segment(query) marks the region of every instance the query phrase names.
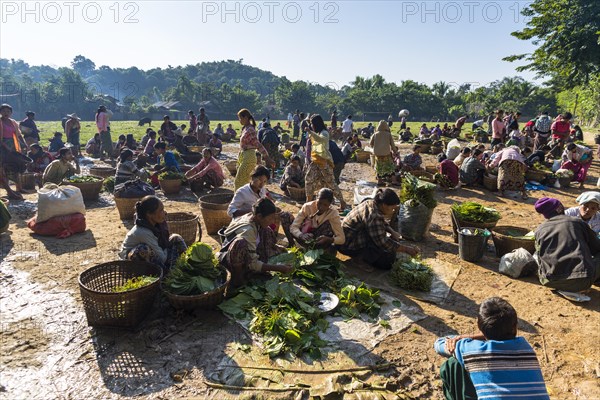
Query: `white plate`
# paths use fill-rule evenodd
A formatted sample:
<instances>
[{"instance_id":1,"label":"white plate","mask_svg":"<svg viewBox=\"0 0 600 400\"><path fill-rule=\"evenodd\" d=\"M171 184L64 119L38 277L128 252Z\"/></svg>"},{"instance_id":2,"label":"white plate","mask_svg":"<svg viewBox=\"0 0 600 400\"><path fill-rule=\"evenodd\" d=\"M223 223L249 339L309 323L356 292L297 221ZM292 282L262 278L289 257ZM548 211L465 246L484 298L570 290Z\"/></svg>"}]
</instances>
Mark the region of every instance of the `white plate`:
<instances>
[{"instance_id":1,"label":"white plate","mask_svg":"<svg viewBox=\"0 0 600 400\"><path fill-rule=\"evenodd\" d=\"M335 309L339 303L339 299L335 294L331 293L323 292L321 295L319 303L318 302L317 307L320 311L325 312L329 312Z\"/></svg>"}]
</instances>

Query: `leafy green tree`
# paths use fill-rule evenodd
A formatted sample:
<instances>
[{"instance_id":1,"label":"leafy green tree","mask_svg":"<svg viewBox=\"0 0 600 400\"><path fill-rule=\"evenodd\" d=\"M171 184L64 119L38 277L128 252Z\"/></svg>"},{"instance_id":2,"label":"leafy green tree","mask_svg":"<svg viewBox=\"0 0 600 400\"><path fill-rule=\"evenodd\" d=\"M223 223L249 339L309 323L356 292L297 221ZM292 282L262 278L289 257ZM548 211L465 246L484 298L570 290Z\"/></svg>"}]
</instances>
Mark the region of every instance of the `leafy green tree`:
<instances>
[{"instance_id":1,"label":"leafy green tree","mask_svg":"<svg viewBox=\"0 0 600 400\"><path fill-rule=\"evenodd\" d=\"M524 60L528 63L517 68L517 72L528 70L537 72L539 77L549 77L554 78L554 83L565 88L587 83L600 73L600 2L596 0L534 0L531 4L522 10L522 14L531 20L523 30L511 33L519 39L530 41L538 47L533 53L509 56L503 59L510 62Z\"/></svg>"},{"instance_id":2,"label":"leafy green tree","mask_svg":"<svg viewBox=\"0 0 600 400\"><path fill-rule=\"evenodd\" d=\"M71 67L83 77L89 77L92 72L94 71L95 67L95 63L91 60L81 55L77 55L71 63Z\"/></svg>"}]
</instances>

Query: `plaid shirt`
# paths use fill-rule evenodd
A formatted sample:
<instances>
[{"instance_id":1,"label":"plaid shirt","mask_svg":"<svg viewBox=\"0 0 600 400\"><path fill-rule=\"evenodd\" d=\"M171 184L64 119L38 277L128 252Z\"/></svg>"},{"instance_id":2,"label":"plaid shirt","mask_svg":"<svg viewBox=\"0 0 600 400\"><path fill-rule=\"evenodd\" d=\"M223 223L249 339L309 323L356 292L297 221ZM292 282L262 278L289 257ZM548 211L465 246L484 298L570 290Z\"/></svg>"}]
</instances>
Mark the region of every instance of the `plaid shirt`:
<instances>
[{"instance_id":1,"label":"plaid shirt","mask_svg":"<svg viewBox=\"0 0 600 400\"><path fill-rule=\"evenodd\" d=\"M375 204L374 200L369 199L356 206L344 219L343 224L343 228L346 240L344 246L349 250L358 250L365 249L371 244L383 251L395 254L400 244L387 236L386 229L389 225L385 222L384 217Z\"/></svg>"}]
</instances>

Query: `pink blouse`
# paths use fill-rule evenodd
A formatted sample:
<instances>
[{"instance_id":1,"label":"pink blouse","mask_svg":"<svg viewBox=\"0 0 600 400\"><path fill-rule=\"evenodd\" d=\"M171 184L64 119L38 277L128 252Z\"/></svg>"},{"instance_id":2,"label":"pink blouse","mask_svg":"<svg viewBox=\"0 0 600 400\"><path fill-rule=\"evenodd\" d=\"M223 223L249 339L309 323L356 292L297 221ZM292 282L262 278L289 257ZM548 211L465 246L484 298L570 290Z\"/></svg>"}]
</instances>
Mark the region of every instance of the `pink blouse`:
<instances>
[{"instance_id":1,"label":"pink blouse","mask_svg":"<svg viewBox=\"0 0 600 400\"><path fill-rule=\"evenodd\" d=\"M264 157L268 156L267 152L263 145L259 142L255 128L251 125L246 125L248 126L243 127L242 132L240 138L240 147L242 151L254 149L258 149Z\"/></svg>"}]
</instances>

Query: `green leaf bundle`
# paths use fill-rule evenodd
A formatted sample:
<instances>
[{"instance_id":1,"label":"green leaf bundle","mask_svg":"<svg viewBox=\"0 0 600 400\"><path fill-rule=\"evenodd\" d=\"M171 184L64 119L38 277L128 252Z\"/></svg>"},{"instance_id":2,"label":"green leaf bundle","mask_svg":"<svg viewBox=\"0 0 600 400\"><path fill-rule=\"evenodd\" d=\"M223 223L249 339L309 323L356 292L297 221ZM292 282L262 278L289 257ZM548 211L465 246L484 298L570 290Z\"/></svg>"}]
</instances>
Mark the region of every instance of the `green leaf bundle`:
<instances>
[{"instance_id":1,"label":"green leaf bundle","mask_svg":"<svg viewBox=\"0 0 600 400\"><path fill-rule=\"evenodd\" d=\"M498 221L501 217L499 212L492 208L485 207L481 204L474 202L464 202L460 204L456 203L451 206L452 211L454 211L460 221L468 222L489 223Z\"/></svg>"},{"instance_id":2,"label":"green leaf bundle","mask_svg":"<svg viewBox=\"0 0 600 400\"><path fill-rule=\"evenodd\" d=\"M434 195L436 187L435 185L421 181L412 175L407 173L402 179L402 185L399 196L402 203L411 202L420 202L428 208L433 209L438 205Z\"/></svg>"},{"instance_id":3,"label":"green leaf bundle","mask_svg":"<svg viewBox=\"0 0 600 400\"><path fill-rule=\"evenodd\" d=\"M216 281L221 275L221 271L218 267L218 262L211 247L205 243L197 242L190 246L178 259L174 267L167 276L164 283L167 290L173 294L182 295L198 295L212 290L217 287Z\"/></svg>"},{"instance_id":4,"label":"green leaf bundle","mask_svg":"<svg viewBox=\"0 0 600 400\"><path fill-rule=\"evenodd\" d=\"M431 268L420 260L412 258L408 261L402 260L398 260L394 263L390 272L390 276L394 284L406 290L430 291L434 275Z\"/></svg>"}]
</instances>

